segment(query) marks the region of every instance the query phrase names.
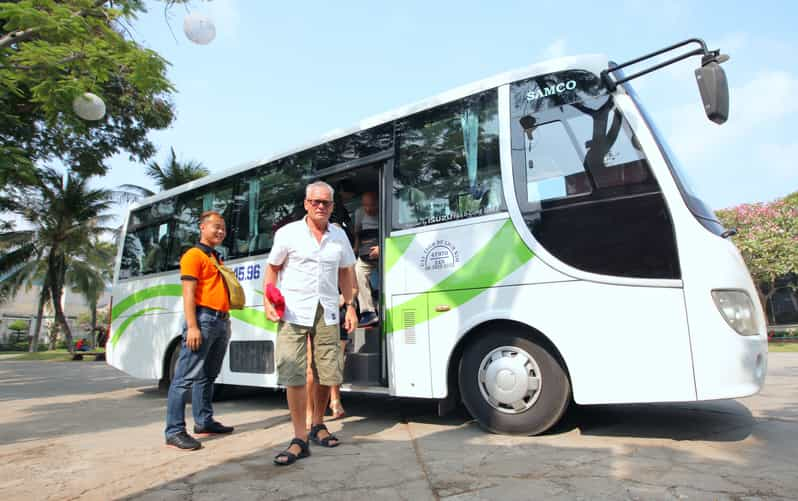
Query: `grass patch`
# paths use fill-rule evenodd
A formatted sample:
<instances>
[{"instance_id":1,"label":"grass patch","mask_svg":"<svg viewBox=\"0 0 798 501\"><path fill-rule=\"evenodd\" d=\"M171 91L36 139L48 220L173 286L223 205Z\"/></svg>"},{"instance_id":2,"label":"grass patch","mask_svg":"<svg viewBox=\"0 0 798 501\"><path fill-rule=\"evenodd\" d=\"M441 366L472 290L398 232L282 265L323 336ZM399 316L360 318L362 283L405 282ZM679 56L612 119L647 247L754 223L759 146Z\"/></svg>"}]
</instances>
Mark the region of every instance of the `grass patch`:
<instances>
[{"instance_id":1,"label":"grass patch","mask_svg":"<svg viewBox=\"0 0 798 501\"><path fill-rule=\"evenodd\" d=\"M45 351L31 353L27 352L11 351L4 351L0 352L0 355L4 355L3 359L6 360L29 361L64 361L71 360L71 356L66 349L59 349L55 350Z\"/></svg>"},{"instance_id":2,"label":"grass patch","mask_svg":"<svg viewBox=\"0 0 798 501\"><path fill-rule=\"evenodd\" d=\"M768 343L768 352L798 352L798 343L789 343L773 342Z\"/></svg>"}]
</instances>

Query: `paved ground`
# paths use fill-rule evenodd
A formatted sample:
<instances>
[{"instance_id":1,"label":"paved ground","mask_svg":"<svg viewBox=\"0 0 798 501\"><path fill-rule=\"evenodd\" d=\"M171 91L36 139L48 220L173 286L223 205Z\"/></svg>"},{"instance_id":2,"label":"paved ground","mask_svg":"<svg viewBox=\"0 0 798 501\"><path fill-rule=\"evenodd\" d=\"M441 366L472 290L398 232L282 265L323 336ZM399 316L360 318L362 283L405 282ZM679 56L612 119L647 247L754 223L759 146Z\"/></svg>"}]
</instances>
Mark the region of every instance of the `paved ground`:
<instances>
[{"instance_id":1,"label":"paved ground","mask_svg":"<svg viewBox=\"0 0 798 501\"><path fill-rule=\"evenodd\" d=\"M462 414L438 419L435 406L427 402L344 395L349 417L330 426L346 443L335 450L313 449L313 456L290 468L276 468L270 461L291 435L282 393L258 391L217 403L217 416L238 428L233 436L206 441L204 450L187 454L166 448L161 444L165 399L150 383L128 378L101 362L0 362L0 495L4 499L276 499L314 498L341 499L648 499L788 499L798 497L798 354L771 353L767 386L761 394L746 400L697 404L575 408L557 429L545 436L526 438L486 434Z\"/></svg>"}]
</instances>

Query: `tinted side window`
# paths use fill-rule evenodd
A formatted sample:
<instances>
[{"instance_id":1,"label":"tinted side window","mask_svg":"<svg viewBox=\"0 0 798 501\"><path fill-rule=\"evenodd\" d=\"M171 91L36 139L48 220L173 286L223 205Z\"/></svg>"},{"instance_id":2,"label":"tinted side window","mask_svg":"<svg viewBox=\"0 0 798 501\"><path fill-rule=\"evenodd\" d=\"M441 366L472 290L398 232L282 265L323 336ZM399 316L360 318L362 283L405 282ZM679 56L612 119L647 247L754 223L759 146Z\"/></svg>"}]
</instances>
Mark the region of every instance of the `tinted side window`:
<instances>
[{"instance_id":1,"label":"tinted side window","mask_svg":"<svg viewBox=\"0 0 798 501\"><path fill-rule=\"evenodd\" d=\"M284 225L302 218L305 214L303 204L305 187L311 180L312 163L309 155L298 154L275 162L258 169L252 177L242 181L242 192L246 189L247 199L239 214L238 228L240 233L246 232L246 238L237 237L242 244L245 239L248 255L268 253L271 249L275 232Z\"/></svg>"},{"instance_id":2,"label":"tinted side window","mask_svg":"<svg viewBox=\"0 0 798 501\"><path fill-rule=\"evenodd\" d=\"M176 213L172 225L171 232L170 249L167 266L170 269L178 269L181 256L187 250L196 244L199 240L199 229L198 225L199 217L203 210L204 205L203 201L204 197L203 193L196 191L179 194L176 205Z\"/></svg>"},{"instance_id":3,"label":"tinted side window","mask_svg":"<svg viewBox=\"0 0 798 501\"><path fill-rule=\"evenodd\" d=\"M173 270L179 268L179 261L185 251L196 245L200 238L199 227L199 218L202 213L209 210L214 210L221 214L225 221L227 230L225 240L216 249L225 260L235 256L234 242L235 238L234 214L237 207L237 201L234 190L235 186L232 180L226 180L212 185L178 195L176 206L176 213L170 228L171 238L167 269Z\"/></svg>"},{"instance_id":4,"label":"tinted side window","mask_svg":"<svg viewBox=\"0 0 798 501\"><path fill-rule=\"evenodd\" d=\"M137 210L131 214L124 243L120 269L120 279L161 272L167 269L167 260L170 238L170 229L169 222L173 218L175 205L173 200L169 199Z\"/></svg>"},{"instance_id":5,"label":"tinted side window","mask_svg":"<svg viewBox=\"0 0 798 501\"><path fill-rule=\"evenodd\" d=\"M164 270L165 257L168 247L167 243L168 239L167 223L143 227L128 233L125 238L119 278L122 279L160 272Z\"/></svg>"},{"instance_id":6,"label":"tinted side window","mask_svg":"<svg viewBox=\"0 0 798 501\"><path fill-rule=\"evenodd\" d=\"M614 105L611 96L595 91L578 93L581 87L576 88L573 95L551 95L547 106L520 105L531 98L541 99L534 80L513 84L511 119L513 167L518 200L528 226L537 240L561 261L580 269L598 274L643 278L678 278L680 273L673 227L663 196L631 127ZM557 85L556 75L539 80L546 86Z\"/></svg>"},{"instance_id":7,"label":"tinted side window","mask_svg":"<svg viewBox=\"0 0 798 501\"><path fill-rule=\"evenodd\" d=\"M402 229L491 213L504 209L499 164L497 92L492 90L426 111L397 122L396 135L398 146L398 159L394 172L393 201L393 229Z\"/></svg>"},{"instance_id":8,"label":"tinted side window","mask_svg":"<svg viewBox=\"0 0 798 501\"><path fill-rule=\"evenodd\" d=\"M318 171L337 164L365 157L391 148L393 140L393 125L389 123L366 130L361 131L316 147L306 156L313 159L314 169Z\"/></svg>"}]
</instances>

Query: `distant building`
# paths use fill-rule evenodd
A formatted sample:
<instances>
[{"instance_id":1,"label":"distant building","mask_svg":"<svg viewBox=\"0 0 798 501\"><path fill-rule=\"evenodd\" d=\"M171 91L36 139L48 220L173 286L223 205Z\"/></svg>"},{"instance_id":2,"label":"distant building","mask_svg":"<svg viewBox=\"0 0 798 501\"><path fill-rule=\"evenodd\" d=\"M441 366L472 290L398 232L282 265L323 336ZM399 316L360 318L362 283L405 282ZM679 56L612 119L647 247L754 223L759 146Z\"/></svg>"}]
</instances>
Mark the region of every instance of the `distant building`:
<instances>
[{"instance_id":1,"label":"distant building","mask_svg":"<svg viewBox=\"0 0 798 501\"><path fill-rule=\"evenodd\" d=\"M9 342L9 337L14 335L8 328L9 324L19 319L28 321L28 335L32 334L35 325L40 289L37 285L27 291L23 289L12 299L0 305L0 344L5 344ZM79 315L89 312L89 307L84 298L79 294L66 290L63 297L63 305L64 311L74 338L84 337L87 333L78 326L77 319ZM53 312L51 307L46 307L43 320L43 325L39 335L40 342L47 342L46 329L53 320ZM110 288L102 294L98 303L98 309L106 308L110 300Z\"/></svg>"}]
</instances>

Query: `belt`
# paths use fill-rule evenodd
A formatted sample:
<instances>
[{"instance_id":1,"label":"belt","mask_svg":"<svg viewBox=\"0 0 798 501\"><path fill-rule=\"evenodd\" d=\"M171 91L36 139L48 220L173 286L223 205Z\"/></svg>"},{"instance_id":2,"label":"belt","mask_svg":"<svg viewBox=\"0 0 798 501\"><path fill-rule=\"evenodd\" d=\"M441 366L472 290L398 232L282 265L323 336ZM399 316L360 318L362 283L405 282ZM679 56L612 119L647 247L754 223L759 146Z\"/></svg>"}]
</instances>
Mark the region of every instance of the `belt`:
<instances>
[{"instance_id":1,"label":"belt","mask_svg":"<svg viewBox=\"0 0 798 501\"><path fill-rule=\"evenodd\" d=\"M226 320L230 317L229 312L224 312L207 307L198 305L196 308L198 312L203 312L210 315L214 316L223 320Z\"/></svg>"}]
</instances>

